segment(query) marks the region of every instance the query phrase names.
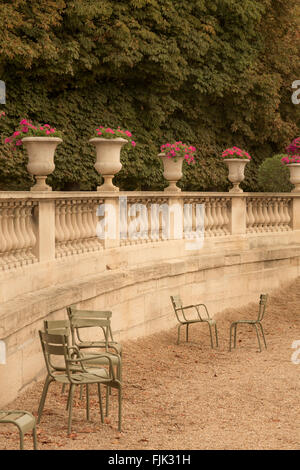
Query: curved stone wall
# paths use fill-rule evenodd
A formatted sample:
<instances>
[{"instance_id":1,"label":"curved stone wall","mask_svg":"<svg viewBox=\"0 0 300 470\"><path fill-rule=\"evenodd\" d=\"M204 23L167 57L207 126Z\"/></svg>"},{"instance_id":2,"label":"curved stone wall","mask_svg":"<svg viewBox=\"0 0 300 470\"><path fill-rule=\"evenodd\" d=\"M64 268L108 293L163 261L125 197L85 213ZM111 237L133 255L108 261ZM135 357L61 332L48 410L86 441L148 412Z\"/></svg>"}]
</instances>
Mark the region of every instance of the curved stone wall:
<instances>
[{"instance_id":1,"label":"curved stone wall","mask_svg":"<svg viewBox=\"0 0 300 470\"><path fill-rule=\"evenodd\" d=\"M127 339L154 333L159 330L174 327L176 323L169 295L180 294L184 303L206 303L212 316L219 316L224 308L241 306L251 301L257 301L260 293L267 293L296 278L299 274L300 245L298 241L300 233L296 230L277 233L228 235L206 240L202 249L193 251L186 250L184 240L177 240L108 248L100 252L82 253L71 257L45 261L20 267L2 276L1 291L4 300L0 305L0 338L6 342L6 364L0 364L0 406L4 406L36 380L42 378L45 373L44 363L37 331L42 328L44 319L66 319L66 306L74 304L82 308L96 310L112 310L112 327L115 339L121 342Z\"/></svg>"}]
</instances>

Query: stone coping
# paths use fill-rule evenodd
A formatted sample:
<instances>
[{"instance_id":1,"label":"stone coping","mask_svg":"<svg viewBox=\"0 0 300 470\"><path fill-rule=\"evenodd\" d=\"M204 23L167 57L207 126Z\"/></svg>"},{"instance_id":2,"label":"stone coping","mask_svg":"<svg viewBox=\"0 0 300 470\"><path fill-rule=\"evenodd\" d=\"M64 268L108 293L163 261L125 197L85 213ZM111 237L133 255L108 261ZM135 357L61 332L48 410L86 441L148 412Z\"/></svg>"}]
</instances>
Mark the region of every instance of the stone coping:
<instances>
[{"instance_id":1,"label":"stone coping","mask_svg":"<svg viewBox=\"0 0 300 470\"><path fill-rule=\"evenodd\" d=\"M300 193L293 192L291 193L256 193L246 192L240 193L218 192L179 192L173 193L161 191L113 191L109 192L95 191L0 191L0 200L16 200L20 199L37 200L79 199L92 198L98 199L107 198L117 198L121 196L125 196L129 198L141 197L145 198L149 197L164 198L171 198L178 199L188 197L194 198L209 197L245 198L250 197L258 197L265 198L272 197L295 198L300 197Z\"/></svg>"},{"instance_id":2,"label":"stone coping","mask_svg":"<svg viewBox=\"0 0 300 470\"><path fill-rule=\"evenodd\" d=\"M242 251L233 250L223 254L217 253L183 259L173 259L161 262L150 263L138 266L134 266L123 269L115 269L97 274L87 275L76 281L72 281L25 294L1 304L0 311L0 336L3 340L16 332L31 324L44 319L51 313L64 309L66 306L87 300L85 292L93 293L92 297L88 295L89 299L120 289L149 281L212 269L236 265L300 257L300 243L286 247L277 245L273 248L259 248Z\"/></svg>"}]
</instances>

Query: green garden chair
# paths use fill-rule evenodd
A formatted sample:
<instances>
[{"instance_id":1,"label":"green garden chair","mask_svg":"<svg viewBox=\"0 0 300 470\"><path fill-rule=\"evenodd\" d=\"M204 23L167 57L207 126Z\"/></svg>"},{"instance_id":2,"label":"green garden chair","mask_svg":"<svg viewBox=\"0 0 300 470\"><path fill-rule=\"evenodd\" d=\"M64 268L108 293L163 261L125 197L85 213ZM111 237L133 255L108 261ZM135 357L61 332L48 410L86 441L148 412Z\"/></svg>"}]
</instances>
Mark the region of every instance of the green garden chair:
<instances>
[{"instance_id":1,"label":"green garden chair","mask_svg":"<svg viewBox=\"0 0 300 470\"><path fill-rule=\"evenodd\" d=\"M266 349L267 347L263 327L261 323L264 317L268 298L268 294L261 294L260 297L258 313L257 319L251 320L244 320L242 319L231 323L230 330L229 347L229 351L231 351L232 343L232 333L234 333L234 348L236 348L236 344L237 328L238 324L248 324L253 326L256 330L259 348L261 353L261 343L259 335L259 330L260 328L264 343Z\"/></svg>"},{"instance_id":2,"label":"green garden chair","mask_svg":"<svg viewBox=\"0 0 300 470\"><path fill-rule=\"evenodd\" d=\"M108 354L110 354L111 361L116 369L116 374L119 381L122 382L122 346L113 340L113 336L111 326L111 321L112 311L103 311L83 310L77 309L74 305L70 305L67 309L71 329L72 339L72 343L77 346L80 351L89 350L89 352L84 354L94 355L90 351L92 349L102 349ZM98 338L94 340L88 340L84 338L84 334L89 328L94 328L95 332L97 331ZM106 417L109 413L109 399L110 389L108 386L106 397ZM92 359L89 364L92 365L94 361ZM98 364L99 359L97 359L95 364Z\"/></svg>"},{"instance_id":3,"label":"green garden chair","mask_svg":"<svg viewBox=\"0 0 300 470\"><path fill-rule=\"evenodd\" d=\"M76 332L80 330L80 328L93 327L100 327L104 333L104 337L108 338L108 331L110 327L110 322L106 319L98 321L98 319L83 319L78 316L72 316L72 323L68 320L58 320L44 321L44 326L45 332L55 334L62 334L68 336L72 328L72 345L77 346L75 342L77 337ZM106 357L98 357L98 353L89 352L83 353L81 350L81 355L90 359L88 365L89 369L94 367L109 366L109 363ZM115 353L108 352L108 347L105 352L110 355L113 364L116 369L117 377L121 382L121 357ZM106 392L106 417L109 413L109 398L108 394L110 391L110 387L107 387ZM59 366L51 364L57 371L64 369ZM80 398L82 398L83 388L81 385L80 394ZM62 384L62 393L64 392L65 384ZM79 342L79 350L81 344ZM88 395L88 388L86 392Z\"/></svg>"},{"instance_id":4,"label":"green garden chair","mask_svg":"<svg viewBox=\"0 0 300 470\"><path fill-rule=\"evenodd\" d=\"M26 411L20 410L12 410L8 411L4 410L0 410L0 423L7 424L12 424L18 427L20 438L20 450L24 450L24 434L28 432L28 431L32 431L33 437L33 444L34 450L37 450L37 443L36 424L36 420L34 416L30 413Z\"/></svg>"},{"instance_id":5,"label":"green garden chair","mask_svg":"<svg viewBox=\"0 0 300 470\"><path fill-rule=\"evenodd\" d=\"M183 306L180 296L170 296L171 300L174 311L177 319L179 323L178 328L178 332L177 345L180 341L180 330L182 326L186 326L186 340L188 343L189 337L189 325L200 323L207 323L209 328L211 344L211 347L214 348L213 333L213 328L215 335L215 344L218 348L218 339L217 328L215 320L210 317L207 308L205 304L195 304L191 305ZM185 311L188 310L194 310L196 313L196 317L192 318L187 318ZM202 317L200 313L199 307L203 308L205 312L205 318Z\"/></svg>"},{"instance_id":6,"label":"green garden chair","mask_svg":"<svg viewBox=\"0 0 300 470\"><path fill-rule=\"evenodd\" d=\"M70 386L67 409L69 410L68 425L68 434L71 434L72 412L72 405L74 389L76 386L97 384L99 400L101 421L104 422L101 392L101 384L117 389L119 406L118 417L118 428L121 432L122 383L115 377L114 367L109 354L104 353L98 356L94 355L92 360L96 360L105 357L109 364L109 368L96 368L91 369L89 366L90 357L86 357L82 356L78 348L74 345L70 346L68 337L66 335L54 334L39 331L40 338L46 366L48 373L44 385L38 411L38 418L37 422L39 423L41 418L48 390L50 383L55 382L66 384ZM64 361L64 370L57 370L55 363L55 359L61 359L62 357ZM89 419L89 402L88 387L86 387L87 391L86 410L86 415L88 421Z\"/></svg>"},{"instance_id":7,"label":"green garden chair","mask_svg":"<svg viewBox=\"0 0 300 470\"><path fill-rule=\"evenodd\" d=\"M73 342L75 344L81 349L90 348L103 348L107 351L111 349L117 354L121 356L122 354L122 346L113 340L113 336L111 326L111 321L112 311L103 311L83 310L77 309L75 305L72 305L67 307L67 311L71 327ZM91 341L84 340L81 335L82 328L96 327L101 327L103 334L102 339L99 339Z\"/></svg>"}]
</instances>

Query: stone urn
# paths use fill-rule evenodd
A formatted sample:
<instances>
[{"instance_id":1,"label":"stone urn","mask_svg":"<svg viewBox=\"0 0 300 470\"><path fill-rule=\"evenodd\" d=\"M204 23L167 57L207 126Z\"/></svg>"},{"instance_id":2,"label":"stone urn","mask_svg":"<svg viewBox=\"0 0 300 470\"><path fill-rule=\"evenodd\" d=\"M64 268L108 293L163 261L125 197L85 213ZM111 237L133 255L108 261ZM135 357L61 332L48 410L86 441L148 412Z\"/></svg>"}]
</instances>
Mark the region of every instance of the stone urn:
<instances>
[{"instance_id":1,"label":"stone urn","mask_svg":"<svg viewBox=\"0 0 300 470\"><path fill-rule=\"evenodd\" d=\"M35 177L36 183L30 190L33 191L52 191L52 188L46 184L46 178L55 170L54 157L56 148L62 141L62 139L58 137L25 137L21 140L28 154L28 160L27 169L29 173Z\"/></svg>"},{"instance_id":2,"label":"stone urn","mask_svg":"<svg viewBox=\"0 0 300 470\"><path fill-rule=\"evenodd\" d=\"M175 184L183 177L182 168L184 157L176 157L176 162L174 158L168 158L163 152L158 155L161 159L163 164L164 170L163 175L165 179L169 182L169 186L164 189L164 191L169 192L179 192L182 190Z\"/></svg>"},{"instance_id":3,"label":"stone urn","mask_svg":"<svg viewBox=\"0 0 300 470\"><path fill-rule=\"evenodd\" d=\"M244 179L244 172L246 164L250 161L247 159L243 159L233 158L231 159L225 158L224 161L226 165L227 165L229 170L228 177L229 181L233 183L233 187L228 192L239 193L243 192L243 191L239 186L239 185Z\"/></svg>"},{"instance_id":4,"label":"stone urn","mask_svg":"<svg viewBox=\"0 0 300 470\"><path fill-rule=\"evenodd\" d=\"M125 139L121 138L108 139L102 138L93 138L88 141L96 147L96 162L94 166L96 170L104 179L104 183L100 186L96 187L98 191L119 191L119 188L112 184L112 180L115 175L121 170L122 166L120 160L120 156L121 148L129 142Z\"/></svg>"},{"instance_id":5,"label":"stone urn","mask_svg":"<svg viewBox=\"0 0 300 470\"><path fill-rule=\"evenodd\" d=\"M294 192L300 192L300 163L290 163L286 165L289 169L290 173L290 182L296 187L291 191Z\"/></svg>"}]
</instances>

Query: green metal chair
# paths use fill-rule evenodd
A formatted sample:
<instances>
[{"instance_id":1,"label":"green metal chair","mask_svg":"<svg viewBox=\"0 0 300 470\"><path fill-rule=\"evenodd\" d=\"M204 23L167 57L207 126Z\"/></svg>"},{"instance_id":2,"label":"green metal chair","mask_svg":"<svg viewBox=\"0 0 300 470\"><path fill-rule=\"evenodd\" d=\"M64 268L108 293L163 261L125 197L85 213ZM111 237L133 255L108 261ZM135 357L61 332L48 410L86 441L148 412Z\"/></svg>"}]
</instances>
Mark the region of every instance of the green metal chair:
<instances>
[{"instance_id":1,"label":"green metal chair","mask_svg":"<svg viewBox=\"0 0 300 470\"><path fill-rule=\"evenodd\" d=\"M67 309L68 316L70 323L72 338L72 343L78 347L80 351L85 350L89 350L88 354L92 356L91 349L103 349L108 354L110 354L111 360L116 369L116 373L118 380L122 381L122 346L113 340L113 336L111 326L111 321L112 311L98 311L77 309L75 305L70 305ZM96 328L98 333L100 330L100 335L97 340L87 340L83 338L85 330L91 328ZM106 417L109 413L109 394L112 392L108 386L106 397ZM91 366L94 361L90 361ZM98 360L96 360L97 365Z\"/></svg>"},{"instance_id":2,"label":"green metal chair","mask_svg":"<svg viewBox=\"0 0 300 470\"><path fill-rule=\"evenodd\" d=\"M215 335L215 344L218 348L218 337L217 330L216 321L209 316L208 310L205 304L195 304L191 305L183 306L180 296L170 296L171 300L174 311L177 319L179 323L178 328L178 332L177 345L180 341L180 330L182 326L186 326L186 341L188 342L189 327L191 324L202 323L207 323L209 327L210 337L211 343L211 347L214 348L213 333L212 329L214 329ZM197 314L196 318L187 318L185 311L189 309L193 309ZM200 315L199 307L203 307L206 317L204 318Z\"/></svg>"},{"instance_id":3,"label":"green metal chair","mask_svg":"<svg viewBox=\"0 0 300 470\"><path fill-rule=\"evenodd\" d=\"M229 350L231 352L232 342L232 333L234 333L234 348L236 348L236 344L237 328L238 324L248 324L253 326L256 330L259 348L261 353L261 343L259 335L259 330L260 328L264 343L266 349L267 347L263 327L261 323L264 317L268 298L268 294L261 294L260 297L258 313L257 319L251 320L244 320L242 319L231 323L230 327Z\"/></svg>"},{"instance_id":4,"label":"green metal chair","mask_svg":"<svg viewBox=\"0 0 300 470\"><path fill-rule=\"evenodd\" d=\"M69 320L58 320L44 321L44 326L45 332L55 334L63 334L69 337L70 331L72 331L72 345L77 346L80 350L81 342L76 345L76 340L79 334L80 328L95 327L100 327L104 333L104 337L107 339L110 328L110 323L107 319L88 318L75 315L71 315L72 322ZM88 367L90 368L102 366L110 366L107 357L99 357L99 353L88 352L84 353L81 350L81 355L86 358L89 358L89 362ZM110 355L112 363L116 369L117 378L121 381L121 357L116 353L108 352L108 346L105 351L105 352ZM107 387L106 400L106 417L109 413L109 398L108 393L110 393L110 387ZM62 370L62 367L55 365L57 371ZM80 398L82 398L83 388L81 385L80 394ZM62 384L62 393L64 392L65 386L67 384ZM105 341L103 346L105 348Z\"/></svg>"},{"instance_id":5,"label":"green metal chair","mask_svg":"<svg viewBox=\"0 0 300 470\"><path fill-rule=\"evenodd\" d=\"M122 354L122 346L113 340L113 336L111 326L112 311L98 311L77 309L75 305L72 305L67 307L67 311L71 327L73 341L80 349L91 348L105 348L105 350L112 349L117 354L121 356ZM98 326L103 329L104 338L92 341L87 341L82 338L80 333L80 329L91 327ZM93 325L93 320L100 320L97 325L96 321Z\"/></svg>"},{"instance_id":6,"label":"green metal chair","mask_svg":"<svg viewBox=\"0 0 300 470\"><path fill-rule=\"evenodd\" d=\"M80 351L87 349L103 349L111 355L111 359L115 367L118 378L121 382L122 376L122 346L113 340L111 325L111 321L112 311L100 311L80 310L73 306L69 306L67 310L70 323L72 338L72 343L78 347ZM82 335L87 328L97 328L97 331L102 330L101 337L103 338L91 341L84 339Z\"/></svg>"},{"instance_id":7,"label":"green metal chair","mask_svg":"<svg viewBox=\"0 0 300 470\"><path fill-rule=\"evenodd\" d=\"M90 369L89 365L90 357L83 357L76 346L69 346L69 341L67 335L53 334L39 331L40 339L48 373L44 385L38 411L38 418L37 422L39 423L41 418L49 386L53 382L70 385L70 388L67 407L69 411L68 424L68 434L71 433L73 395L75 386L97 384L99 400L101 421L104 422L101 392L101 384L118 389L119 414L118 428L121 432L122 384L115 376L113 364L111 360L110 355L105 353L93 356L93 360L99 359L105 357L109 364L109 369L105 368L96 368ZM63 358L65 371L61 370L57 370L57 368L54 364L56 358ZM89 419L89 387L86 387L86 415L88 421Z\"/></svg>"},{"instance_id":8,"label":"green metal chair","mask_svg":"<svg viewBox=\"0 0 300 470\"><path fill-rule=\"evenodd\" d=\"M26 411L20 410L12 410L8 411L4 410L0 410L0 423L3 423L16 425L19 431L20 439L20 450L24 450L24 434L32 430L33 438L33 442L34 450L37 450L37 443L36 424L36 420L34 416L30 413Z\"/></svg>"}]
</instances>

